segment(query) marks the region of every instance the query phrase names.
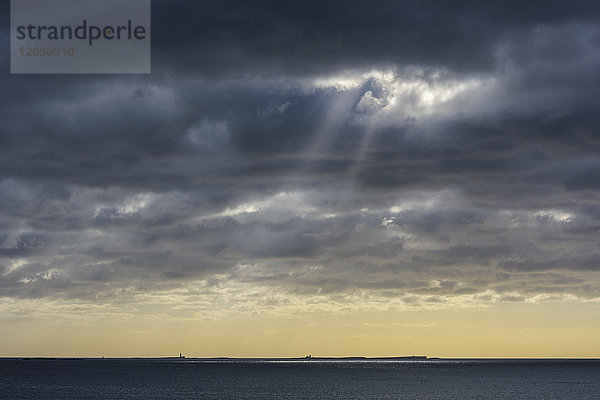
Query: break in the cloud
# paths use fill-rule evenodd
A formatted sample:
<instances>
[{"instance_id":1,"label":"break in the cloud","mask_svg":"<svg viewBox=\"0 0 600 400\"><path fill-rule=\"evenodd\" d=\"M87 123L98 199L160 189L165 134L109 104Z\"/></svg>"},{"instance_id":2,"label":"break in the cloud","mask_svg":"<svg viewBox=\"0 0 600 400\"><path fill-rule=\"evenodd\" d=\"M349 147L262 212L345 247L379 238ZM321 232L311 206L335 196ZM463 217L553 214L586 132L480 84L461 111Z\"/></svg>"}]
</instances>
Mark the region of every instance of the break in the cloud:
<instances>
[{"instance_id":1,"label":"break in the cloud","mask_svg":"<svg viewBox=\"0 0 600 400\"><path fill-rule=\"evenodd\" d=\"M212 315L237 310L301 312L308 309L437 308L556 299L599 299L600 179L599 89L600 85L600 8L595 2L383 2L304 2L291 6L281 2L179 3L153 0L153 73L148 76L24 76L3 74L0 113L0 292L7 310L15 300L84 301L99 305L155 303ZM7 22L3 21L2 48L8 48ZM3 65L8 65L7 52L2 52Z\"/></svg>"}]
</instances>

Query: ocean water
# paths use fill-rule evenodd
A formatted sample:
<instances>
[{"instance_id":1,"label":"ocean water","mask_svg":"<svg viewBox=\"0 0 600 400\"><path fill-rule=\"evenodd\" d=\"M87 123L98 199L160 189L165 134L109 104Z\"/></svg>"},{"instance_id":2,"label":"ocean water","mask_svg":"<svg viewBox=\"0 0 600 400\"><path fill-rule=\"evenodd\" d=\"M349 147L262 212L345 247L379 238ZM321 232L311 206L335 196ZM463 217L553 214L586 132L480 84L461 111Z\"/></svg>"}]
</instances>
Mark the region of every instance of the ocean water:
<instances>
[{"instance_id":1,"label":"ocean water","mask_svg":"<svg viewBox=\"0 0 600 400\"><path fill-rule=\"evenodd\" d=\"M0 399L417 399L421 400L510 399L579 400L600 399L600 360L438 360L416 361L288 360L282 361L252 360L136 359L32 360L12 359L0 359Z\"/></svg>"}]
</instances>

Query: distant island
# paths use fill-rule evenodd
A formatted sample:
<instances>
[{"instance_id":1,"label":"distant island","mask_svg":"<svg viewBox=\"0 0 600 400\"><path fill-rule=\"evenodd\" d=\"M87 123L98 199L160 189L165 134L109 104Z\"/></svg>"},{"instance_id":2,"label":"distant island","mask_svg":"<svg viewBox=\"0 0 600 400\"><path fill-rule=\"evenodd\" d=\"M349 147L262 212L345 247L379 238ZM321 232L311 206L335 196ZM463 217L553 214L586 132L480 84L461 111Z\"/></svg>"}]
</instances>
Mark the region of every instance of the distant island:
<instances>
[{"instance_id":1,"label":"distant island","mask_svg":"<svg viewBox=\"0 0 600 400\"><path fill-rule=\"evenodd\" d=\"M369 361L385 360L398 361L414 361L439 360L442 358L436 357L429 357L422 355L400 356L373 357L357 356L332 357L326 356L316 356L308 355L304 357L187 357L180 353L179 356L155 357L116 357L107 359L122 359L175 360L244 360L285 361L289 360L296 361L342 360ZM18 357L18 359L25 360L58 360L62 361L71 360L76 360L97 359L85 357L80 358L68 357ZM103 357L98 359L105 359Z\"/></svg>"},{"instance_id":2,"label":"distant island","mask_svg":"<svg viewBox=\"0 0 600 400\"><path fill-rule=\"evenodd\" d=\"M340 357L330 356L313 356L310 354L304 357L192 357L187 359L206 360L283 360L281 361L290 360L410 360L414 361L427 360L435 360L441 358L435 357L428 357L424 355L398 356L371 357L361 356L344 356ZM159 359L186 359L186 356L180 353L178 357L156 357Z\"/></svg>"},{"instance_id":3,"label":"distant island","mask_svg":"<svg viewBox=\"0 0 600 400\"><path fill-rule=\"evenodd\" d=\"M403 356L379 357L352 356L342 357L313 357L312 355L308 355L302 359L311 360L421 360L436 359L434 358L429 358L426 356L421 355Z\"/></svg>"}]
</instances>

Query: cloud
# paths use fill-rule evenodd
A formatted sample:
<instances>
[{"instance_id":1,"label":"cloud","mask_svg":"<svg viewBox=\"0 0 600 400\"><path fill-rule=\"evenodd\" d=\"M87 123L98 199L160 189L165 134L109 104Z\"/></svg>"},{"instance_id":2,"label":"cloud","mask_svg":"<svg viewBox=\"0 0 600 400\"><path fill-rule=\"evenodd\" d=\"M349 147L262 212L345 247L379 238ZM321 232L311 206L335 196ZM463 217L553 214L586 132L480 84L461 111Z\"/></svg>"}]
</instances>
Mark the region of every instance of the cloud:
<instances>
[{"instance_id":1,"label":"cloud","mask_svg":"<svg viewBox=\"0 0 600 400\"><path fill-rule=\"evenodd\" d=\"M385 2L376 8L365 2L283 4L279 2L205 4L153 1L153 74L148 76L2 76L0 152L0 296L19 298L85 299L102 303L177 291L193 291L194 285L207 289L204 297L230 296L243 303L245 294L263 290L280 304L341 299L372 304L389 301L404 307L444 307L460 303L529 301L550 294L588 299L598 297L598 189L599 155L597 99L600 38L596 3L457 3Z\"/></svg>"}]
</instances>

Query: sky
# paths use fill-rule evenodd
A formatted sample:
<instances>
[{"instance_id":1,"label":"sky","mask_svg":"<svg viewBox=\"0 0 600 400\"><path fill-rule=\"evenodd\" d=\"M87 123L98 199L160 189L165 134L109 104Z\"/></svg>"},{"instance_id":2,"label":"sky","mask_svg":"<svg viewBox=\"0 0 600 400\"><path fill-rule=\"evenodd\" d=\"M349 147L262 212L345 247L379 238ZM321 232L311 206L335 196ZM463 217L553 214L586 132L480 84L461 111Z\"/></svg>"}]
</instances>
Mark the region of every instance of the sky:
<instances>
[{"instance_id":1,"label":"sky","mask_svg":"<svg viewBox=\"0 0 600 400\"><path fill-rule=\"evenodd\" d=\"M443 357L600 357L600 44L600 2L584 1L255 1L195 2L152 0L152 74L133 75L10 75L9 2L0 3L0 337L0 356L165 356L183 354L200 357L395 356L418 354Z\"/></svg>"}]
</instances>

